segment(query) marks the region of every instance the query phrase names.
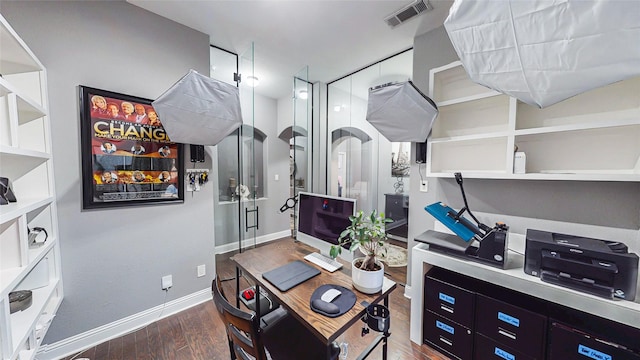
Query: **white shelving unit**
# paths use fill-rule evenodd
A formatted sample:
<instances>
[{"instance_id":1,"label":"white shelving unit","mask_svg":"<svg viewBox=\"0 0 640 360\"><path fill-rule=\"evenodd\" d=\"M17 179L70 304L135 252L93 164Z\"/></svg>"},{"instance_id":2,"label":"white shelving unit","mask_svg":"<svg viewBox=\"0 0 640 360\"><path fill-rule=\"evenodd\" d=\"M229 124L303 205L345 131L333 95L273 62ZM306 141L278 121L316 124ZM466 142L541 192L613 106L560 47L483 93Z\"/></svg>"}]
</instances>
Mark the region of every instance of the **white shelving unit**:
<instances>
[{"instance_id":1,"label":"white shelving unit","mask_svg":"<svg viewBox=\"0 0 640 360\"><path fill-rule=\"evenodd\" d=\"M63 298L56 203L47 98L46 71L42 64L1 15L0 17L0 175L9 179L18 202L0 206L0 360L33 359L42 340ZM32 305L24 310L10 314L9 293L18 290L32 290ZM48 235L46 242L40 245L29 244L28 231L36 227L43 227Z\"/></svg>"},{"instance_id":2,"label":"white shelving unit","mask_svg":"<svg viewBox=\"0 0 640 360\"><path fill-rule=\"evenodd\" d=\"M510 251L508 257L508 265L506 270L430 251L427 244L420 243L412 248L412 277L413 281L411 289L412 295L410 325L410 339L417 344L422 344L422 325L423 313L424 275L431 266L438 266L471 277L488 282L542 299L640 329L640 296L636 296L636 301L611 300L541 281L540 278L529 275L523 272L524 257L520 254Z\"/></svg>"},{"instance_id":3,"label":"white shelving unit","mask_svg":"<svg viewBox=\"0 0 640 360\"><path fill-rule=\"evenodd\" d=\"M439 107L440 113L434 124L428 147L427 175L433 177L452 177L454 172L463 172L466 178L480 178L563 180L626 181L640 181L640 77L619 82L584 93L543 109L536 108L472 82L468 77L460 61L430 71L430 95ZM526 155L526 173L518 174L513 172L515 146Z\"/></svg>"}]
</instances>

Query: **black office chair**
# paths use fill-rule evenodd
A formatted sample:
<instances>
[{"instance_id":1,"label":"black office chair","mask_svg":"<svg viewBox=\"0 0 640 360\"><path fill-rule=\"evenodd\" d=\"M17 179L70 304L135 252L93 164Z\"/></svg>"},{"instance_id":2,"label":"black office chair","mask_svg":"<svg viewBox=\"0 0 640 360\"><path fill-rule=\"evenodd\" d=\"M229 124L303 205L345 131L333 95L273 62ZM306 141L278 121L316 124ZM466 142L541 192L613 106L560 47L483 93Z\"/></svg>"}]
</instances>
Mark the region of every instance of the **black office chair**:
<instances>
[{"instance_id":1,"label":"black office chair","mask_svg":"<svg viewBox=\"0 0 640 360\"><path fill-rule=\"evenodd\" d=\"M252 357L258 360L316 359L325 360L328 348L307 329L295 319L287 314L282 307L268 314L259 322L254 312L245 312L231 305L223 295L220 281L216 278L212 283L213 300L223 320L228 338L231 355L231 359L248 359ZM339 346L334 342L330 348L331 359L337 359L339 354Z\"/></svg>"},{"instance_id":2,"label":"black office chair","mask_svg":"<svg viewBox=\"0 0 640 360\"><path fill-rule=\"evenodd\" d=\"M220 278L216 276L213 281L212 287L212 291L214 298L214 305L215 305L219 315L219 318L223 324L226 320L224 313L224 308L222 305L222 301L215 301L216 293L222 298L226 299ZM229 336L228 332L225 332L227 337L231 358L234 360L236 359L233 349L233 344L231 339Z\"/></svg>"}]
</instances>

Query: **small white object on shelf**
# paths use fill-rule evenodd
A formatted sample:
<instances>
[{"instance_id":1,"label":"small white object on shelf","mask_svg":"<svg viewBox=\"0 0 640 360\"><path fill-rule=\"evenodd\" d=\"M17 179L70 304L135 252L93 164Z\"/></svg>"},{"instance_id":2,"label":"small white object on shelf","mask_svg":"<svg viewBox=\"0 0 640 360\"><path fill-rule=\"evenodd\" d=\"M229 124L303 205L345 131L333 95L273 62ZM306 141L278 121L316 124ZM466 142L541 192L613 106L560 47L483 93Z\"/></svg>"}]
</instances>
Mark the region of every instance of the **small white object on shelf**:
<instances>
[{"instance_id":1,"label":"small white object on shelf","mask_svg":"<svg viewBox=\"0 0 640 360\"><path fill-rule=\"evenodd\" d=\"M514 174L522 174L526 173L526 154L523 152L515 152L514 157L514 165L513 170Z\"/></svg>"},{"instance_id":2,"label":"small white object on shelf","mask_svg":"<svg viewBox=\"0 0 640 360\"><path fill-rule=\"evenodd\" d=\"M235 194L239 196L241 200L248 200L250 193L248 186L242 184L238 186L237 186L235 190Z\"/></svg>"}]
</instances>

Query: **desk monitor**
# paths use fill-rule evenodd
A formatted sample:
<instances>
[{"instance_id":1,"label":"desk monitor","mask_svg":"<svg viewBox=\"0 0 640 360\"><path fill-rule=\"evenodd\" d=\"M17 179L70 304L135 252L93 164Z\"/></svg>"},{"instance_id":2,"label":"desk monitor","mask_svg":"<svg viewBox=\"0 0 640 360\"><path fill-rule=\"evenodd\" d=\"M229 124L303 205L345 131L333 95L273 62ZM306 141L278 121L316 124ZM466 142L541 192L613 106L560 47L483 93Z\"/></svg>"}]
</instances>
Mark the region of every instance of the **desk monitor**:
<instances>
[{"instance_id":1,"label":"desk monitor","mask_svg":"<svg viewBox=\"0 0 640 360\"><path fill-rule=\"evenodd\" d=\"M339 236L351 223L349 217L356 214L356 199L337 197L321 194L298 192L299 199L297 206L297 240L319 249L322 254L328 256L331 245L337 245ZM347 245L342 251L340 257L350 262L353 257Z\"/></svg>"}]
</instances>

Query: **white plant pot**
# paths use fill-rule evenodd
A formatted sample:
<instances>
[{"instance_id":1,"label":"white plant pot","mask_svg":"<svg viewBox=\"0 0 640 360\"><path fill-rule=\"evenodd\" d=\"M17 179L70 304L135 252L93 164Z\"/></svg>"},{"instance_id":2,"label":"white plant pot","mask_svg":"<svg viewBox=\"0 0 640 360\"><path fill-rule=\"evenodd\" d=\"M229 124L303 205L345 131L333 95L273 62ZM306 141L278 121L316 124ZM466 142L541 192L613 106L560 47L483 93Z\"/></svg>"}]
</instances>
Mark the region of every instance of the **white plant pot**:
<instances>
[{"instance_id":1,"label":"white plant pot","mask_svg":"<svg viewBox=\"0 0 640 360\"><path fill-rule=\"evenodd\" d=\"M384 274L384 266L382 262L376 260L376 263L382 268L377 271L367 271L359 269L355 265L356 260L362 260L365 258L361 257L362 258L355 258L352 262L352 276L353 286L359 291L368 294L373 294L381 291L383 282Z\"/></svg>"}]
</instances>

